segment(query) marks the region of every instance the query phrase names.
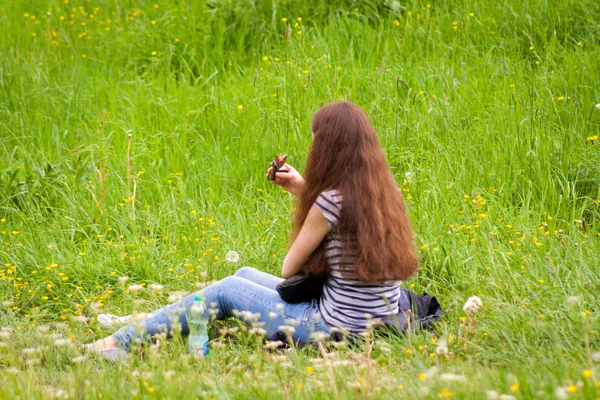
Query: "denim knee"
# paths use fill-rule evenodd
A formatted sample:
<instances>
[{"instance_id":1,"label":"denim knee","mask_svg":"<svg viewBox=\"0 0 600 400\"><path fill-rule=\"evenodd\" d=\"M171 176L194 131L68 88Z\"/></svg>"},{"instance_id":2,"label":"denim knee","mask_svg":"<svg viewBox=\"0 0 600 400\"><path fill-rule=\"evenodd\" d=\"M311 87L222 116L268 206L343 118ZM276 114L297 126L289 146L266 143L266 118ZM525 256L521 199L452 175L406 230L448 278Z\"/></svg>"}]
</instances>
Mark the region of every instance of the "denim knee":
<instances>
[{"instance_id":1,"label":"denim knee","mask_svg":"<svg viewBox=\"0 0 600 400\"><path fill-rule=\"evenodd\" d=\"M234 276L244 277L256 270L255 269L249 266L245 266L240 268L234 273Z\"/></svg>"}]
</instances>

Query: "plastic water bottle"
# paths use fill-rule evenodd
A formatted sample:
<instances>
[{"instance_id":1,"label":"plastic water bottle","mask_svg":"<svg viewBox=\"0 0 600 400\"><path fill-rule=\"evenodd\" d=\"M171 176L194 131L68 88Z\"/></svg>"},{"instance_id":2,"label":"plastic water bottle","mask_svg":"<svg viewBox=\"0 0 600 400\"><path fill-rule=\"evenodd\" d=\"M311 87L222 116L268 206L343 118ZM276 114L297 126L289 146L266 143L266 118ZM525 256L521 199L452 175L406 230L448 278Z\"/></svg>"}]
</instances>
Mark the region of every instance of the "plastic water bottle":
<instances>
[{"instance_id":1,"label":"plastic water bottle","mask_svg":"<svg viewBox=\"0 0 600 400\"><path fill-rule=\"evenodd\" d=\"M188 345L188 353L195 355L208 355L208 345L209 339L207 331L208 320L204 317L204 313L206 306L201 296L195 296L193 301L186 311L186 315L189 328Z\"/></svg>"}]
</instances>

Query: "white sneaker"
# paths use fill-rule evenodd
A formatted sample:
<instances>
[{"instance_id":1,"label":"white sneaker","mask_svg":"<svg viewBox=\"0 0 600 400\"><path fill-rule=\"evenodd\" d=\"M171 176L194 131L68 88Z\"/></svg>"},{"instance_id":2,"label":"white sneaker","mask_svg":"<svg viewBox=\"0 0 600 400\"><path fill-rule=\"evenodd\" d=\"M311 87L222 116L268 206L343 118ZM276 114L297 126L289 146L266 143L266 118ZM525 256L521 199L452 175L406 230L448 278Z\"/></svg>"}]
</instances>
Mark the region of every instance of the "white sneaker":
<instances>
[{"instance_id":1,"label":"white sneaker","mask_svg":"<svg viewBox=\"0 0 600 400\"><path fill-rule=\"evenodd\" d=\"M98 322L102 325L108 327L120 327L129 324L131 316L118 316L111 314L100 314L97 318Z\"/></svg>"},{"instance_id":2,"label":"white sneaker","mask_svg":"<svg viewBox=\"0 0 600 400\"><path fill-rule=\"evenodd\" d=\"M125 361L127 358L128 352L119 348L103 349L94 349L94 343L82 344L82 350L84 350L88 353L94 353L99 355L111 361L120 362Z\"/></svg>"}]
</instances>

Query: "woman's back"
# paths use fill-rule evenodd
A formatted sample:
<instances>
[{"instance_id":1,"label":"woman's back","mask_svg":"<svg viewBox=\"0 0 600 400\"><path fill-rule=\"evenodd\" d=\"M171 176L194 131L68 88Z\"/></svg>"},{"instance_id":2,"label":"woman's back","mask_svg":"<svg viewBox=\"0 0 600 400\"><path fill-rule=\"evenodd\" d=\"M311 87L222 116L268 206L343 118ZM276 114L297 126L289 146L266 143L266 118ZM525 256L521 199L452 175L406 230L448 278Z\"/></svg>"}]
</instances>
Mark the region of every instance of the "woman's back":
<instances>
[{"instance_id":1,"label":"woman's back","mask_svg":"<svg viewBox=\"0 0 600 400\"><path fill-rule=\"evenodd\" d=\"M398 312L398 302L400 298L400 287L401 281L367 282L360 281L352 271L356 257L356 238L352 235L338 231L343 198L337 190L333 189L322 192L314 203L327 220L329 224L329 232L325 238L325 257L327 265L328 277L323 289L323 293L320 299L320 308L321 316L327 325L331 327L346 328L352 331L363 331L368 322L368 318L378 319L387 315Z\"/></svg>"}]
</instances>

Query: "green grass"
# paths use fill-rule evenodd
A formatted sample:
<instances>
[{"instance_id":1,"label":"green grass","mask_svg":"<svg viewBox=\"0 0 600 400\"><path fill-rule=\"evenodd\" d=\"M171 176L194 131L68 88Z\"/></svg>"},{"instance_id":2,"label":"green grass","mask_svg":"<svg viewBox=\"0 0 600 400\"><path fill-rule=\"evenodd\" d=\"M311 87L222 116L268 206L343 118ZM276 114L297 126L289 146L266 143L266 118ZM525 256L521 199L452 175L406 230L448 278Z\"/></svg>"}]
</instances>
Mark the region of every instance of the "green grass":
<instances>
[{"instance_id":1,"label":"green grass","mask_svg":"<svg viewBox=\"0 0 600 400\"><path fill-rule=\"evenodd\" d=\"M554 397L558 387L570 389L569 398L599 398L600 365L591 359L600 346L598 254L600 250L600 146L600 108L600 8L594 1L369 1L214 1L135 2L26 0L0 3L0 301L0 324L13 330L0 338L0 398L43 398L57 394L57 387L73 398L181 397L250 398L485 398L488 389L524 399ZM390 339L377 338L372 352L337 350L332 375L316 350L294 351L284 359L264 352L253 336L235 334L201 362L188 358L183 341L175 340L119 366L90 358L79 362L78 345L110 333L94 320L99 312L149 311L168 302L168 292L194 290L194 283L223 278L244 264L277 274L287 249L293 198L263 178L274 153L289 153L290 163L302 171L310 141L310 118L321 105L345 99L363 106L375 125L405 198L421 250L421 271L405 285L437 295L447 312L433 331ZM484 304L475 321L463 319L462 304L470 294L480 296ZM127 283L164 284L164 293L127 293ZM449 341L450 356L430 355L441 338ZM229 249L241 253L241 262L233 265L223 261ZM464 374L467 383L443 381L442 373ZM54 346L58 338L72 338L72 346ZM80 313L91 320L88 327L75 319ZM568 296L579 299L569 306ZM118 280L129 275L126 286Z\"/></svg>"}]
</instances>

